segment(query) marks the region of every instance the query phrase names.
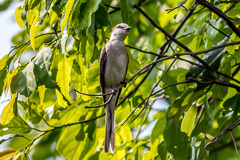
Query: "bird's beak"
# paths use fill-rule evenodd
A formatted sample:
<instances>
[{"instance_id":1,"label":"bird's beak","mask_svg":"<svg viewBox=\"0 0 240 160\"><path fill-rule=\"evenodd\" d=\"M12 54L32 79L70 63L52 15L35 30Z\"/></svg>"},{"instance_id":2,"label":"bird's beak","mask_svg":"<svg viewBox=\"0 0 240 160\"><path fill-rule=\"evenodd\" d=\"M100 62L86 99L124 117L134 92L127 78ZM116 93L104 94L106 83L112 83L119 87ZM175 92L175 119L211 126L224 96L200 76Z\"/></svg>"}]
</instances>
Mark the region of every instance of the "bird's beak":
<instances>
[{"instance_id":1,"label":"bird's beak","mask_svg":"<svg viewBox=\"0 0 240 160\"><path fill-rule=\"evenodd\" d=\"M124 28L125 30L129 31L131 28L132 27L128 27Z\"/></svg>"}]
</instances>

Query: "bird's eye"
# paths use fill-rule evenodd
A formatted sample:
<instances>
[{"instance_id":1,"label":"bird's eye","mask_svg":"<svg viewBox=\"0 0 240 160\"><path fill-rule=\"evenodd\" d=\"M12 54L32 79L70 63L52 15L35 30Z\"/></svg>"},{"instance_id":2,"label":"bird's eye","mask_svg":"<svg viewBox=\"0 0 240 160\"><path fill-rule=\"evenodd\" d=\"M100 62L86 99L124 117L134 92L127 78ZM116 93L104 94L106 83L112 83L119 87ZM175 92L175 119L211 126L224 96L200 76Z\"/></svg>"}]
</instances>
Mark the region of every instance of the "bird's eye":
<instances>
[{"instance_id":1,"label":"bird's eye","mask_svg":"<svg viewBox=\"0 0 240 160\"><path fill-rule=\"evenodd\" d=\"M123 27L119 25L119 26L116 27L118 28L123 29Z\"/></svg>"}]
</instances>

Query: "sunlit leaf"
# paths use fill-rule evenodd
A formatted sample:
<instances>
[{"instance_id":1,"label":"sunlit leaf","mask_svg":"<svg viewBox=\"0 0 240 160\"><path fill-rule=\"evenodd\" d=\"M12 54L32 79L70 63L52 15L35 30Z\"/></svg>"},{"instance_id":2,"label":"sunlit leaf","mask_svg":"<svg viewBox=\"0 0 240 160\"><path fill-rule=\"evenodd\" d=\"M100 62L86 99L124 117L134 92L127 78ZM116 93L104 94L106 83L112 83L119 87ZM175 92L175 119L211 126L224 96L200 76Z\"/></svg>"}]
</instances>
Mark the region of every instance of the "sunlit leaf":
<instances>
[{"instance_id":1,"label":"sunlit leaf","mask_svg":"<svg viewBox=\"0 0 240 160\"><path fill-rule=\"evenodd\" d=\"M0 61L0 70L4 69L6 67L9 56L8 54L4 56Z\"/></svg>"},{"instance_id":2,"label":"sunlit leaf","mask_svg":"<svg viewBox=\"0 0 240 160\"><path fill-rule=\"evenodd\" d=\"M23 28L25 25L22 19L22 14L25 8L24 6L19 6L21 7L16 8L15 13L15 19L20 27Z\"/></svg>"},{"instance_id":3,"label":"sunlit leaf","mask_svg":"<svg viewBox=\"0 0 240 160\"><path fill-rule=\"evenodd\" d=\"M11 91L14 93L18 92L23 95L27 97L31 95L31 93L35 90L37 86L35 77L34 72L34 64L31 60L28 65L21 71L19 72L13 77L11 85Z\"/></svg>"},{"instance_id":4,"label":"sunlit leaf","mask_svg":"<svg viewBox=\"0 0 240 160\"><path fill-rule=\"evenodd\" d=\"M69 98L69 89L70 75L71 71L72 63L69 59L65 58L64 58L59 62L58 66L58 70L56 79L57 83L59 86L62 92L65 97Z\"/></svg>"},{"instance_id":5,"label":"sunlit leaf","mask_svg":"<svg viewBox=\"0 0 240 160\"><path fill-rule=\"evenodd\" d=\"M184 117L181 124L181 131L187 133L188 135L189 136L190 136L193 129L194 129L195 121L197 113L197 109L196 106L191 106Z\"/></svg>"},{"instance_id":6,"label":"sunlit leaf","mask_svg":"<svg viewBox=\"0 0 240 160\"><path fill-rule=\"evenodd\" d=\"M34 51L35 51L35 34L37 27L38 26L33 25L32 27L31 25L30 31L30 35L31 45Z\"/></svg>"},{"instance_id":7,"label":"sunlit leaf","mask_svg":"<svg viewBox=\"0 0 240 160\"><path fill-rule=\"evenodd\" d=\"M69 18L70 13L72 9L73 3L74 5L74 0L68 0L66 4L66 12L64 16L64 18L61 23L61 30L63 34L64 28Z\"/></svg>"},{"instance_id":8,"label":"sunlit leaf","mask_svg":"<svg viewBox=\"0 0 240 160\"><path fill-rule=\"evenodd\" d=\"M1 152L0 153L0 159L3 160L11 159L16 153L16 150L12 149L9 149L5 150Z\"/></svg>"},{"instance_id":9,"label":"sunlit leaf","mask_svg":"<svg viewBox=\"0 0 240 160\"><path fill-rule=\"evenodd\" d=\"M34 66L34 72L36 79L37 84L40 85L44 85L48 88L53 88L55 86L56 82L54 82L52 78L52 74L50 70L51 62L52 55L51 50L49 47L45 47L43 46L41 50L38 52L36 56L32 61L35 65Z\"/></svg>"},{"instance_id":10,"label":"sunlit leaf","mask_svg":"<svg viewBox=\"0 0 240 160\"><path fill-rule=\"evenodd\" d=\"M9 124L5 125L0 124L0 136L7 135L7 134L22 133L27 133L31 131L32 129L22 118L18 116L14 116L10 122Z\"/></svg>"},{"instance_id":11,"label":"sunlit leaf","mask_svg":"<svg viewBox=\"0 0 240 160\"><path fill-rule=\"evenodd\" d=\"M13 69L12 73L8 78L7 85L5 91L6 95L10 87L11 81L12 83L12 78L16 75L19 69L20 68L14 68L14 71Z\"/></svg>"},{"instance_id":12,"label":"sunlit leaf","mask_svg":"<svg viewBox=\"0 0 240 160\"><path fill-rule=\"evenodd\" d=\"M17 98L15 94L13 95L12 96L12 97L9 103L4 107L0 120L0 124L5 125L9 124L14 116L15 116L14 111L16 111L17 107L16 109L17 105L16 107L17 103L16 105L17 101Z\"/></svg>"},{"instance_id":13,"label":"sunlit leaf","mask_svg":"<svg viewBox=\"0 0 240 160\"><path fill-rule=\"evenodd\" d=\"M162 135L163 135L163 132L165 128L166 124L166 120L165 116L162 115L158 120L154 127L152 131L151 140L152 143Z\"/></svg>"}]
</instances>

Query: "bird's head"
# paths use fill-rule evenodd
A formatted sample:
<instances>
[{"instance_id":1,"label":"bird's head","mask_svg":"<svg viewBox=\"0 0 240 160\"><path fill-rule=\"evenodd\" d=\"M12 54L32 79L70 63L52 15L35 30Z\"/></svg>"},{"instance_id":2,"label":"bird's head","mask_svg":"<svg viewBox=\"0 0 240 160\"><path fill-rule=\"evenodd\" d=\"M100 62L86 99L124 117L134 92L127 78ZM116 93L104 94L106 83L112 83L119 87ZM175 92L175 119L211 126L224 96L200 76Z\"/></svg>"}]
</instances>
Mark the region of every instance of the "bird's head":
<instances>
[{"instance_id":1,"label":"bird's head","mask_svg":"<svg viewBox=\"0 0 240 160\"><path fill-rule=\"evenodd\" d=\"M124 23L119 23L121 24L117 24L114 28L111 34L110 40L119 40L124 41L127 36L128 33L131 28L128 24Z\"/></svg>"}]
</instances>

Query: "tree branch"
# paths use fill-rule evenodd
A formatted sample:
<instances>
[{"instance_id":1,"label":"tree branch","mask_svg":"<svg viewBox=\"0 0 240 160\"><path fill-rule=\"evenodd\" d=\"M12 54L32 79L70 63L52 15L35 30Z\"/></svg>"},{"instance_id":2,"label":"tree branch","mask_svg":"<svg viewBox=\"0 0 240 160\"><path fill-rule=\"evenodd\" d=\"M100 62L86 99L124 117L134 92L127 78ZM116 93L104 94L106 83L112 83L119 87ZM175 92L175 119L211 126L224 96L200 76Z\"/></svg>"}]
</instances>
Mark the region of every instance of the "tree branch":
<instances>
[{"instance_id":1,"label":"tree branch","mask_svg":"<svg viewBox=\"0 0 240 160\"><path fill-rule=\"evenodd\" d=\"M205 152L207 148L210 144L215 143L219 140L219 138L225 134L226 133L230 131L231 131L240 124L240 119L236 121L228 127L218 134L215 138L205 145L204 149L202 153L203 154L201 154L199 159L201 159L201 158Z\"/></svg>"},{"instance_id":2,"label":"tree branch","mask_svg":"<svg viewBox=\"0 0 240 160\"><path fill-rule=\"evenodd\" d=\"M227 25L231 28L236 35L238 35L239 38L240 36L240 31L229 18L230 17L227 17L225 13L224 13L219 9L207 1L205 0L197 0L198 3L206 7L213 12L223 19L225 22L226 20Z\"/></svg>"}]
</instances>

